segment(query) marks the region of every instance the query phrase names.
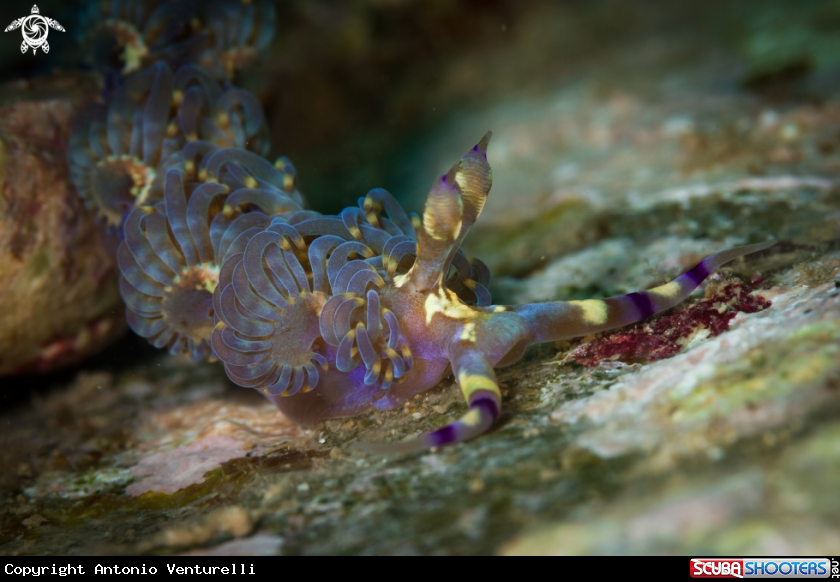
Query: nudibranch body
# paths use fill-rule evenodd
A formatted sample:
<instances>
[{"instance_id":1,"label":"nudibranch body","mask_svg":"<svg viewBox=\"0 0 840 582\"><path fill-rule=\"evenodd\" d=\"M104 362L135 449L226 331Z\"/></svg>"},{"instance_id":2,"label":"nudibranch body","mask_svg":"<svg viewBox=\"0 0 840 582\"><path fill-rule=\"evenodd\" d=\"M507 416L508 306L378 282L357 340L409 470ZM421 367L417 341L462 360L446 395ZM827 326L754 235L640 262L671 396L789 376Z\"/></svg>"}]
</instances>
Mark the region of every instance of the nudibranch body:
<instances>
[{"instance_id":1,"label":"nudibranch body","mask_svg":"<svg viewBox=\"0 0 840 582\"><path fill-rule=\"evenodd\" d=\"M493 368L517 362L529 344L578 337L636 322L680 303L715 269L735 258L767 248L774 240L714 254L674 281L654 289L606 299L505 306L490 305L487 268L479 261L466 259L459 246L481 212L493 180L486 153L490 132L449 171L435 182L427 199L422 220L411 220L385 190L373 190L356 208L347 208L337 217L299 215L294 217L274 216L266 228L241 233L224 259L214 295L216 325L211 338L214 351L234 383L263 391L289 418L309 426L323 419L355 415L371 408L390 409L431 388L452 372L469 406L468 412L454 424L407 442L368 448L383 451L408 451L464 441L485 432L498 417L502 398Z\"/></svg>"}]
</instances>

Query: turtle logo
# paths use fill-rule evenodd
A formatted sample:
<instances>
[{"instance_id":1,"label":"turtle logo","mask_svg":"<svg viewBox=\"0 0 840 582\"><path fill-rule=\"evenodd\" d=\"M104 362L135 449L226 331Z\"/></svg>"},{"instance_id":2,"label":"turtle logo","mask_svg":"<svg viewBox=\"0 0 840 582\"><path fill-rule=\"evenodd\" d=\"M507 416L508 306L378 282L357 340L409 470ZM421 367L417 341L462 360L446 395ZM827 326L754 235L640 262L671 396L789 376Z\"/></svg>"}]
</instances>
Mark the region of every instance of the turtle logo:
<instances>
[{"instance_id":1,"label":"turtle logo","mask_svg":"<svg viewBox=\"0 0 840 582\"><path fill-rule=\"evenodd\" d=\"M30 15L15 20L4 30L7 32L22 27L23 41L21 45L21 52L26 53L28 48L32 48L34 55L38 48L42 48L44 53L49 53L49 46L47 42L48 31L50 27L59 31L64 32L65 30L57 21L40 15L37 5L33 5Z\"/></svg>"}]
</instances>

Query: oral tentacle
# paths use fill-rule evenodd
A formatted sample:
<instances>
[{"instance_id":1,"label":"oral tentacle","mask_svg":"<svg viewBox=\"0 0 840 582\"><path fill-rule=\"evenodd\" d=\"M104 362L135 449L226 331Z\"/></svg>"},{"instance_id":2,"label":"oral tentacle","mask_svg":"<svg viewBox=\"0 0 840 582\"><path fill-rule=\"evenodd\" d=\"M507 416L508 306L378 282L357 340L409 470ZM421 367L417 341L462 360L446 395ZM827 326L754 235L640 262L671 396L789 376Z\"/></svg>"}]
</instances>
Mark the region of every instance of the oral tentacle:
<instances>
[{"instance_id":1,"label":"oral tentacle","mask_svg":"<svg viewBox=\"0 0 840 582\"><path fill-rule=\"evenodd\" d=\"M774 240L738 247L709 256L696 266L669 283L649 290L598 300L541 303L519 306L506 306L504 310L519 314L525 322L530 332L530 341L536 343L578 337L634 323L679 304L713 272L726 263L739 257L767 249L778 242Z\"/></svg>"}]
</instances>

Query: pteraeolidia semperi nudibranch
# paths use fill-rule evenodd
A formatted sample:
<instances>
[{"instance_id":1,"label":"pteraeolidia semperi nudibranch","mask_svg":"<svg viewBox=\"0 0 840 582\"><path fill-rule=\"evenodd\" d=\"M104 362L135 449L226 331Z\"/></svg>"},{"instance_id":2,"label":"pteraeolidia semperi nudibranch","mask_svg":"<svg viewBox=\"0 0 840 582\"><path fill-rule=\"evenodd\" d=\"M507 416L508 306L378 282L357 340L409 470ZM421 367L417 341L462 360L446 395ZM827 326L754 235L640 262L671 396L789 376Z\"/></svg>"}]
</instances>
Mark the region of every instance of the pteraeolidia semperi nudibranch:
<instances>
[{"instance_id":1,"label":"pteraeolidia semperi nudibranch","mask_svg":"<svg viewBox=\"0 0 840 582\"><path fill-rule=\"evenodd\" d=\"M173 155L177 157L185 143L202 140L220 147L247 148L264 156L269 147L268 133L260 104L250 92L234 88L223 89L203 70L193 65L182 66L174 75L167 64L160 62L127 79L116 91L108 106L97 104L88 106L74 123L69 140L68 159L71 178L80 196L111 226L119 226L126 215L136 206L160 200L161 167Z\"/></svg>"},{"instance_id":2,"label":"pteraeolidia semperi nudibranch","mask_svg":"<svg viewBox=\"0 0 840 582\"><path fill-rule=\"evenodd\" d=\"M282 157L273 165L260 156L267 148L261 109L252 95L235 89L224 91L196 66L184 66L175 74L162 62L127 79L108 108L83 118L74 132L69 155L72 175L79 191L112 224L123 224L124 239L119 248L120 286L130 326L156 346L197 359L219 358L232 382L260 390L293 420L310 425L328 418L351 416L372 408L393 409L453 373L469 406L467 414L451 425L408 442L373 449L404 451L460 442L485 432L499 416L501 396L493 368L517 362L529 344L582 336L639 321L679 303L713 271L729 260L772 246L770 241L716 253L671 283L649 290L606 299L505 306L491 306L487 266L462 254L461 244L483 209L493 179L486 155L490 132L431 186L422 219L409 217L389 193L377 188L335 217L308 210L296 187L294 167Z\"/></svg>"},{"instance_id":3,"label":"pteraeolidia semperi nudibranch","mask_svg":"<svg viewBox=\"0 0 840 582\"><path fill-rule=\"evenodd\" d=\"M360 202L361 209L348 208L338 217L317 216L301 220L274 217L267 228L243 232L228 250L214 294L216 325L211 338L214 350L234 383L263 391L291 420L310 425L324 419L354 415L371 408L392 409L453 373L469 405L469 411L454 424L407 442L370 448L385 451L406 451L460 442L484 433L500 413L501 396L493 368L517 362L529 344L582 336L636 322L680 303L713 271L732 259L770 247L775 240L715 253L672 282L649 290L606 299L505 306L489 305L486 268L479 262L462 259L459 246L483 208L493 179L485 153L490 133L431 187L422 220L413 224L389 194L376 189Z\"/></svg>"}]
</instances>

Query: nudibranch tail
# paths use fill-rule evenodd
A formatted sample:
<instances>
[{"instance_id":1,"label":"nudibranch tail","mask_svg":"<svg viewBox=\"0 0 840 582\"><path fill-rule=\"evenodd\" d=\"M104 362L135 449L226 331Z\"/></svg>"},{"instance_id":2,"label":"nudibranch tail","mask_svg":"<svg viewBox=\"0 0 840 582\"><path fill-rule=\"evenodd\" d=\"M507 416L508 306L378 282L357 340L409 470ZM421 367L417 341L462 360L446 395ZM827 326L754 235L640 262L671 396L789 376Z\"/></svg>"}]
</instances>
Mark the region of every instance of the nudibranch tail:
<instances>
[{"instance_id":1,"label":"nudibranch tail","mask_svg":"<svg viewBox=\"0 0 840 582\"><path fill-rule=\"evenodd\" d=\"M675 306L681 302L713 272L724 264L739 257L764 250L774 245L777 241L772 240L735 248L711 255L675 280L652 289L609 298L562 302L563 301L504 307L508 311L521 316L529 330L531 343L554 341L582 336L619 327L640 321Z\"/></svg>"}]
</instances>

